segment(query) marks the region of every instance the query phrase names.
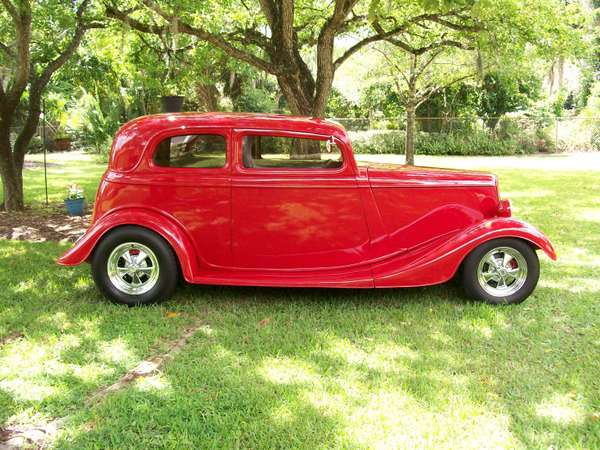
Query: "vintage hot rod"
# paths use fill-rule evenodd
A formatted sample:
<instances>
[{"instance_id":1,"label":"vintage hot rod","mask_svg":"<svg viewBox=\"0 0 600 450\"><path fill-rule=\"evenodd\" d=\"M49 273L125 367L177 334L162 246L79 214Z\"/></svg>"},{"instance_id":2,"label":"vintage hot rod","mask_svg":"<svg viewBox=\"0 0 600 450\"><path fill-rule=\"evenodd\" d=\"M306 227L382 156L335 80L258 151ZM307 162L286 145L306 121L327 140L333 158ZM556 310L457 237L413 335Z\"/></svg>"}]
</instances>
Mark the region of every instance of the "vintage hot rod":
<instances>
[{"instance_id":1,"label":"vintage hot rod","mask_svg":"<svg viewBox=\"0 0 600 450\"><path fill-rule=\"evenodd\" d=\"M91 227L58 262L64 265L76 265L86 261L91 263L93 276L100 290L112 301L133 305L162 300L172 295L181 274L188 283L205 284L304 287L385 288L423 286L445 282L458 275L468 296L492 303L520 303L532 293L540 275L536 250L541 249L553 260L557 257L548 239L534 227L511 217L510 202L499 198L497 178L489 173L396 165L357 165L344 127L330 120L274 115L207 113L179 113L144 116L123 125L113 141L108 168L99 185Z\"/></svg>"}]
</instances>

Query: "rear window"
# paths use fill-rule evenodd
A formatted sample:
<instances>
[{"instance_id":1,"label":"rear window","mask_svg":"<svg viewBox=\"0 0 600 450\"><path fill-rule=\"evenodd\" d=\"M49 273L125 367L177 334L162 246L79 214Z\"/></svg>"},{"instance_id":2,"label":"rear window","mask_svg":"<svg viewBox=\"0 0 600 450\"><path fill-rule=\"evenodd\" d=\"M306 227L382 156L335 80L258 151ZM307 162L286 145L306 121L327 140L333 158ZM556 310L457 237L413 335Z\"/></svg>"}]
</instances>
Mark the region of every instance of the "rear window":
<instances>
[{"instance_id":1,"label":"rear window","mask_svg":"<svg viewBox=\"0 0 600 450\"><path fill-rule=\"evenodd\" d=\"M154 164L161 167L186 168L221 168L225 166L226 160L226 141L224 136L215 134L195 134L191 135L183 135L166 138L157 145L153 157Z\"/></svg>"}]
</instances>

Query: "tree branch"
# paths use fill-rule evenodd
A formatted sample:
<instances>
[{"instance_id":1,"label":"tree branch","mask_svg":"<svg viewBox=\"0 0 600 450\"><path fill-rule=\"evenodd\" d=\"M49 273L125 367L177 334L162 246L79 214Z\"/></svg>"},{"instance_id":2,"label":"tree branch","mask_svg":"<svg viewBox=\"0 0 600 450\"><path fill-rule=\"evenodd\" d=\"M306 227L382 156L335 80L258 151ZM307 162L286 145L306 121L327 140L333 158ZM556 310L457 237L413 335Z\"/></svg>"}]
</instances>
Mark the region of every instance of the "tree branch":
<instances>
[{"instance_id":1,"label":"tree branch","mask_svg":"<svg viewBox=\"0 0 600 450\"><path fill-rule=\"evenodd\" d=\"M195 36L204 41L209 43L222 50L227 54L267 72L273 74L279 73L280 69L270 62L251 53L240 49L229 43L221 36L216 35L202 28L192 26L184 22L177 18L178 23L178 31L190 35ZM119 10L112 5L105 5L107 16L119 20L137 30L142 32L160 35L169 31L169 26L153 25L147 24L132 18L125 12ZM176 18L159 7L151 0L143 0L144 5L160 16L164 20L170 23ZM255 40L256 36L250 38Z\"/></svg>"},{"instance_id":2,"label":"tree branch","mask_svg":"<svg viewBox=\"0 0 600 450\"><path fill-rule=\"evenodd\" d=\"M0 0L11 16L15 21L19 19L19 14L16 8L13 3L9 0Z\"/></svg>"},{"instance_id":3,"label":"tree branch","mask_svg":"<svg viewBox=\"0 0 600 450\"><path fill-rule=\"evenodd\" d=\"M16 53L15 57L16 63L15 74L12 86L5 94L4 109L4 113L12 114L17 106L26 87L30 76L31 58L30 48L31 38L31 27L32 19L30 6L28 2L24 3L20 11L17 11L13 4L6 0L1 0L2 2L12 15L14 11L13 19L15 28L16 46Z\"/></svg>"},{"instance_id":4,"label":"tree branch","mask_svg":"<svg viewBox=\"0 0 600 450\"><path fill-rule=\"evenodd\" d=\"M0 43L0 51L4 52L8 57L13 58L15 57L14 53L10 47L5 44L1 42Z\"/></svg>"}]
</instances>

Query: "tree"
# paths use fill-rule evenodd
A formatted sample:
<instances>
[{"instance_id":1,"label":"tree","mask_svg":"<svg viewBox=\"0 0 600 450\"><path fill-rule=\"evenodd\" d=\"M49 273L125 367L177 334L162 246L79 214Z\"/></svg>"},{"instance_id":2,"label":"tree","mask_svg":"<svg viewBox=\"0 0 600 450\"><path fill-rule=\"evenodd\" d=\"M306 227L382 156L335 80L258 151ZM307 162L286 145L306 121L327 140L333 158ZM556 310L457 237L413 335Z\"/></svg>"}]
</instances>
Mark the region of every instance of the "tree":
<instances>
[{"instance_id":1,"label":"tree","mask_svg":"<svg viewBox=\"0 0 600 450\"><path fill-rule=\"evenodd\" d=\"M380 50L389 70L399 98L405 108L406 116L405 153L406 164L414 166L414 145L416 126L415 120L417 108L438 92L467 78L473 77L478 73L471 67L467 66L466 70L457 65L452 65L452 71L434 69L434 62L449 49L444 43L426 48L410 45L404 40L402 44L402 52L395 52L384 49ZM401 41L394 39L393 43L396 49Z\"/></svg>"},{"instance_id":2,"label":"tree","mask_svg":"<svg viewBox=\"0 0 600 450\"><path fill-rule=\"evenodd\" d=\"M431 24L454 27L471 20L466 13L473 5L465 7L463 2L447 1L438 2L414 1L404 2L398 6L405 13L385 30L373 27L369 8L379 1L341 0L323 2L312 0L261 0L258 4L243 1L198 3L189 1L179 1L176 8L170 7L170 2L154 0L137 0L133 9L116 0L106 0L107 15L123 22L132 28L143 32L162 35L174 31L193 36L218 48L228 55L275 76L291 112L296 115L323 116L332 87L335 72L347 59L369 44L397 35L411 25L427 26ZM351 35L355 38L351 46L336 53L336 38ZM315 60L312 70L309 50L314 50ZM230 20L221 20L225 16Z\"/></svg>"},{"instance_id":3,"label":"tree","mask_svg":"<svg viewBox=\"0 0 600 450\"><path fill-rule=\"evenodd\" d=\"M28 0L0 0L0 66L5 68L0 77L0 174L2 179L4 192L4 208L10 211L21 210L24 206L22 172L26 150L37 128L41 111L40 107L43 94L54 73L64 65L78 48L85 33L91 28L101 26L98 22L87 20L84 16L89 7L90 0L83 0L78 4L56 0L47 0L33 4ZM10 130L17 125L16 120L18 111L24 111L24 117L21 129L12 143ZM69 33L64 37L66 29Z\"/></svg>"}]
</instances>

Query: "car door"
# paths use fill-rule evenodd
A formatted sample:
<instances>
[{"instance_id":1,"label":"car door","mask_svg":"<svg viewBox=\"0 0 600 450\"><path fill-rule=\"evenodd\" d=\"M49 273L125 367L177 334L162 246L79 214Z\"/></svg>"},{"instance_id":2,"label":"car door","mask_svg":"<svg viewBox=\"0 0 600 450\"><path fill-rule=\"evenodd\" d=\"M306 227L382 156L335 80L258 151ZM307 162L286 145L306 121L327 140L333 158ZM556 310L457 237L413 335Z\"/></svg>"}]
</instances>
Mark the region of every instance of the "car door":
<instances>
[{"instance_id":1,"label":"car door","mask_svg":"<svg viewBox=\"0 0 600 450\"><path fill-rule=\"evenodd\" d=\"M306 133L268 132L257 130L234 130L234 137L236 160L232 173L232 251L234 266L241 268L281 270L307 269L324 270L355 265L364 261L369 244L369 236L356 177L356 167L346 155L350 150L333 137ZM311 156L301 154L307 151Z\"/></svg>"},{"instance_id":2,"label":"car door","mask_svg":"<svg viewBox=\"0 0 600 450\"><path fill-rule=\"evenodd\" d=\"M232 265L230 232L231 208L230 175L232 155L231 146L230 129L218 127L180 127L162 132L155 136L150 144L152 154L149 161L152 180L146 204L155 204L178 222L183 230L191 237L198 256L198 263L202 268L219 270Z\"/></svg>"}]
</instances>

